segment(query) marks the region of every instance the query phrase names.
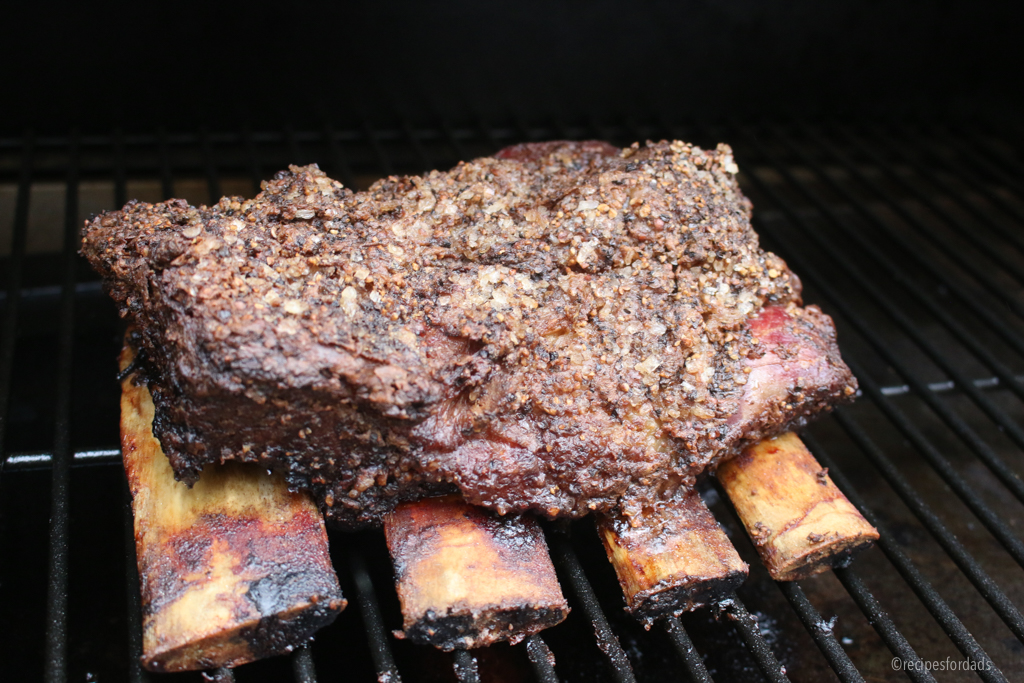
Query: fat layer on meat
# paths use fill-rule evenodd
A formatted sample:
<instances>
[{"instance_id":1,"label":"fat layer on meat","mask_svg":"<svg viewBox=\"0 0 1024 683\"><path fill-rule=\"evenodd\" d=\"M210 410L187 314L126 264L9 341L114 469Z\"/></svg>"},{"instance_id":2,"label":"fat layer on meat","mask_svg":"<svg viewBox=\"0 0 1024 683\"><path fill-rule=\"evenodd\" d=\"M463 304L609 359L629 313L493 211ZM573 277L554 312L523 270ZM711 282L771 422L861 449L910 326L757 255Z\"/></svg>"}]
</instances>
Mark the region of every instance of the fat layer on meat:
<instances>
[{"instance_id":1,"label":"fat layer on meat","mask_svg":"<svg viewBox=\"0 0 1024 683\"><path fill-rule=\"evenodd\" d=\"M853 394L857 385L838 355L831 320L814 307L800 308L800 283L778 256L760 249L729 146L709 151L675 140L619 149L597 142L527 144L424 176L388 177L356 194L311 166L281 171L255 199L225 198L212 207L192 207L180 199L154 204L133 201L86 224L82 252L102 275L123 316L133 319L157 411L154 428L179 478L192 482L208 461L253 460L286 474L292 486L312 490L332 521L352 527L374 522L397 501L457 488L469 501L501 512L531 510L555 517L622 505L627 512L677 486L692 484L697 473L752 440L775 434Z\"/></svg>"}]
</instances>

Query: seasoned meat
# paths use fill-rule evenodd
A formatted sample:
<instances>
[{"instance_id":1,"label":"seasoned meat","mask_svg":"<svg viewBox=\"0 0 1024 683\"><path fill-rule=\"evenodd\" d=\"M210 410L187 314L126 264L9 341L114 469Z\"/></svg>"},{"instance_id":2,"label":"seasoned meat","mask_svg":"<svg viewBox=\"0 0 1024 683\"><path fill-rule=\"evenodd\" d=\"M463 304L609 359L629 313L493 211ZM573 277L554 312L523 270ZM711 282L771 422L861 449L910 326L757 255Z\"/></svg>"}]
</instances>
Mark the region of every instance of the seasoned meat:
<instances>
[{"instance_id":1,"label":"seasoned meat","mask_svg":"<svg viewBox=\"0 0 1024 683\"><path fill-rule=\"evenodd\" d=\"M831 320L814 307L800 308L800 283L779 257L761 250L750 224L751 203L739 192L732 153L725 144L710 152L681 142L660 142L618 150L604 143L555 142L521 146L424 176L386 178L355 194L310 165L278 173L255 199L225 198L212 207L192 207L179 199L157 204L134 202L87 223L82 251L103 276L123 316L132 318L157 408L155 430L179 478L192 482L208 461L254 460L285 474L292 486L312 490L332 521L351 527L374 522L397 501L457 488L469 501L502 512L532 510L551 516L576 515L621 504L626 512L681 484L750 441L775 434L853 394L856 384L837 352Z\"/></svg>"}]
</instances>

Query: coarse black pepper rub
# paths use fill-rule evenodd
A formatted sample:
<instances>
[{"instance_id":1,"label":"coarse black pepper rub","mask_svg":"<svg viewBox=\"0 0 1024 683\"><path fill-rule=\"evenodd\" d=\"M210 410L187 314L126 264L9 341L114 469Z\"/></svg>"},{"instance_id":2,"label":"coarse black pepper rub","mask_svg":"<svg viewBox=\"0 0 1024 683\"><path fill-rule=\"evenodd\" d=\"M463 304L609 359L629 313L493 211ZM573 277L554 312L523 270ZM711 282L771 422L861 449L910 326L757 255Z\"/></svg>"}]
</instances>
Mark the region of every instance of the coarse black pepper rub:
<instances>
[{"instance_id":1,"label":"coarse black pepper rub","mask_svg":"<svg viewBox=\"0 0 1024 683\"><path fill-rule=\"evenodd\" d=\"M457 487L469 501L501 511L530 509L553 516L644 504L752 440L776 433L852 394L856 384L837 353L831 321L813 307L799 308L799 282L779 257L761 250L750 224L750 202L738 191L735 162L727 145L710 152L678 141L616 149L606 144L561 142L519 146L438 173L382 179L365 192L353 193L310 165L278 173L255 199L225 198L212 207L192 207L180 199L157 204L134 202L87 223L82 252L102 275L123 316L133 319L157 409L155 430L179 477L193 481L205 463L234 459L257 461L287 474L292 485L314 491L331 520L350 527L374 522L397 501ZM769 382L746 381L766 357L790 369Z\"/></svg>"}]
</instances>

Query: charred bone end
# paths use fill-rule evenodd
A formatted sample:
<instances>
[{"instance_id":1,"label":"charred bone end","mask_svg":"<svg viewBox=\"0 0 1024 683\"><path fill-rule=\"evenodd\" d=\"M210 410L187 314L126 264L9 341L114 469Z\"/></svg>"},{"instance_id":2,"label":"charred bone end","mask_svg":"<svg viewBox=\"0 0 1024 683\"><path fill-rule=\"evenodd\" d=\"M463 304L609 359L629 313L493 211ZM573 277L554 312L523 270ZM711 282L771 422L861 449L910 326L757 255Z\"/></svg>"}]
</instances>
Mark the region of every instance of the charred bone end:
<instances>
[{"instance_id":1,"label":"charred bone end","mask_svg":"<svg viewBox=\"0 0 1024 683\"><path fill-rule=\"evenodd\" d=\"M515 515L503 517L466 503L454 495L401 504L385 518L385 531L396 574L396 584L403 615L403 631L395 635L446 650L477 648L504 641L517 643L527 636L561 622L570 612L554 571L541 528L533 518Z\"/></svg>"},{"instance_id":2,"label":"charred bone end","mask_svg":"<svg viewBox=\"0 0 1024 683\"><path fill-rule=\"evenodd\" d=\"M149 670L169 672L235 666L268 656L285 653L307 640L317 629L332 622L346 604L329 558L323 519L308 495L289 492L283 480L252 466L235 463L208 466L192 489L177 481L152 429L153 403L147 387L135 384L131 375L122 380L121 421L122 454L131 492L143 614L143 665ZM121 355L121 368L129 367L133 353L128 347Z\"/></svg>"},{"instance_id":3,"label":"charred bone end","mask_svg":"<svg viewBox=\"0 0 1024 683\"><path fill-rule=\"evenodd\" d=\"M795 434L787 433L750 447L737 457L718 466L717 475L773 579L787 581L805 578L849 561L850 556L879 540L878 532L845 497Z\"/></svg>"},{"instance_id":4,"label":"charred bone end","mask_svg":"<svg viewBox=\"0 0 1024 683\"><path fill-rule=\"evenodd\" d=\"M649 627L653 620L666 615L678 615L718 601L732 593L746 578L749 570L695 490L686 490L630 519L618 514L598 517L598 530L623 589L627 610Z\"/></svg>"}]
</instances>

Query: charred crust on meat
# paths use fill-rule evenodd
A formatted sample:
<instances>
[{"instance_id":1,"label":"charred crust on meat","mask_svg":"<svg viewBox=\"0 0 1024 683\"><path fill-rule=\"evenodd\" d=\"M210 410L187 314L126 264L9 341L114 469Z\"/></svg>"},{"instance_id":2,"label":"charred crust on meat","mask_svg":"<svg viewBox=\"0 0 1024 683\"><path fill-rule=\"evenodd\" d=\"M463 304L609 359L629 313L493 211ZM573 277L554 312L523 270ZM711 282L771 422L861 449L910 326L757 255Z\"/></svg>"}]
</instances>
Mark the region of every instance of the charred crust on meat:
<instances>
[{"instance_id":1,"label":"charred crust on meat","mask_svg":"<svg viewBox=\"0 0 1024 683\"><path fill-rule=\"evenodd\" d=\"M154 427L179 478L191 482L207 462L244 459L283 472L292 486L313 491L331 521L351 528L375 523L399 501L457 489L471 502L502 512L531 510L550 516L581 515L593 510L644 505L756 439L777 433L854 395L856 383L838 355L831 319L813 307L800 308L800 283L778 256L762 250L750 225L751 205L735 183L736 164L727 145L708 151L682 142L663 141L619 150L601 142L557 142L523 145L440 172L382 179L364 192L353 192L311 166L280 171L255 199L224 198L212 206L191 207L179 199L152 205L133 201L86 224L82 252L102 275L122 314L136 324L158 412ZM751 408L748 372L766 358L782 364L811 363L809 380L790 371L783 391ZM793 346L776 352L753 329L764 318L763 332Z\"/></svg>"}]
</instances>

